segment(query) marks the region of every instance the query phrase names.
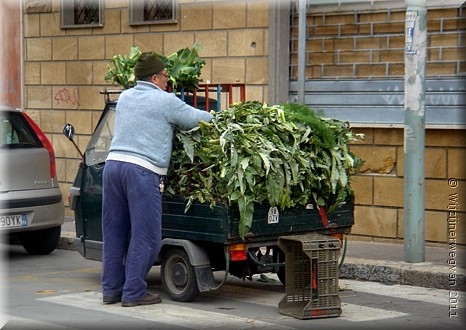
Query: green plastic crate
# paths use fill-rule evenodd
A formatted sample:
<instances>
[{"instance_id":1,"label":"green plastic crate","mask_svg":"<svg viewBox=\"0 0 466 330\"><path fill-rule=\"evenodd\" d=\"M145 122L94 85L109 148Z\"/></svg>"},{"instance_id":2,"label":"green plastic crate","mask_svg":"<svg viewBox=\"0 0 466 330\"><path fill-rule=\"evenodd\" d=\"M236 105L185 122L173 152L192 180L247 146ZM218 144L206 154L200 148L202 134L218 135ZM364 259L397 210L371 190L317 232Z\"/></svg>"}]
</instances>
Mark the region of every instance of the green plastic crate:
<instances>
[{"instance_id":1,"label":"green plastic crate","mask_svg":"<svg viewBox=\"0 0 466 330\"><path fill-rule=\"evenodd\" d=\"M285 262L286 294L279 303L279 313L301 319L306 319L330 317L338 317L341 313L341 302L338 293L338 261L341 245L341 243L339 239L317 234L286 236L279 238L279 246L285 254Z\"/></svg>"}]
</instances>

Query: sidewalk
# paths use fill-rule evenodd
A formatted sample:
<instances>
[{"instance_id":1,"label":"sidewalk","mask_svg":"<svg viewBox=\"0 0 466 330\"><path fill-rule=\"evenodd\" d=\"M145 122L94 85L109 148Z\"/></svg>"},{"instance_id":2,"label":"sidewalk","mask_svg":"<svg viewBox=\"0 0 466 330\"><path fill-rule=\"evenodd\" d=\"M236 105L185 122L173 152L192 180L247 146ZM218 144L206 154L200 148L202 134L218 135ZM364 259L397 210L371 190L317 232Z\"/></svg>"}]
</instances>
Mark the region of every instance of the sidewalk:
<instances>
[{"instance_id":1,"label":"sidewalk","mask_svg":"<svg viewBox=\"0 0 466 330\"><path fill-rule=\"evenodd\" d=\"M347 249L343 265L339 273L339 278L379 282L387 284L399 284L444 289L454 291L466 291L466 249L457 248L456 251L450 251L448 246L440 247L425 246L425 262L419 263L410 263L404 262L404 248L403 244L362 241L347 239ZM73 240L75 236L75 230L72 218L67 217L62 228L62 237L59 244L60 249L73 250Z\"/></svg>"},{"instance_id":2,"label":"sidewalk","mask_svg":"<svg viewBox=\"0 0 466 330\"><path fill-rule=\"evenodd\" d=\"M410 263L404 262L404 244L371 242L364 241L348 240L347 250L345 260L339 274L340 278L374 281L389 284L400 284L433 288L444 289L454 291L466 291L465 277L466 273L466 250L457 247L456 251L450 250L446 243L444 247L437 247L425 246L425 262L419 263Z\"/></svg>"}]
</instances>

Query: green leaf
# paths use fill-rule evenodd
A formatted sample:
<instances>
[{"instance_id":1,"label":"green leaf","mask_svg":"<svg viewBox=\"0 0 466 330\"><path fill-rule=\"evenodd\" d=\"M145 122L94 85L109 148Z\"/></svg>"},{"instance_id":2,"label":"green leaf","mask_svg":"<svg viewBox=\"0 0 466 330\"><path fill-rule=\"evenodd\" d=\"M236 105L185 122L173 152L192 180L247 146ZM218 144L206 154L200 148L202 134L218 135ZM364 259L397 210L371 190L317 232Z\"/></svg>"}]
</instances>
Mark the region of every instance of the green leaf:
<instances>
[{"instance_id":1,"label":"green leaf","mask_svg":"<svg viewBox=\"0 0 466 330\"><path fill-rule=\"evenodd\" d=\"M249 164L249 157L244 158L241 162L240 165L243 170L246 170L248 168Z\"/></svg>"},{"instance_id":2,"label":"green leaf","mask_svg":"<svg viewBox=\"0 0 466 330\"><path fill-rule=\"evenodd\" d=\"M238 205L240 213L241 220L239 226L239 235L241 239L244 239L245 235L251 230L254 210L254 203L249 199L245 196L241 197L243 198L238 199Z\"/></svg>"}]
</instances>

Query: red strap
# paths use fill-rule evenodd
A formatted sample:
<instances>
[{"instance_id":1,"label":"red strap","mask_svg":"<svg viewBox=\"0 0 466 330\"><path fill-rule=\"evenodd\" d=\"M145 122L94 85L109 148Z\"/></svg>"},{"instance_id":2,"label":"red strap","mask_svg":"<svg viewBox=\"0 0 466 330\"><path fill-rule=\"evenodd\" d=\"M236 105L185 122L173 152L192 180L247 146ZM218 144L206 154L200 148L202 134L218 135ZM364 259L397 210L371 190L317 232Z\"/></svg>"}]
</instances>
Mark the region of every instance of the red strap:
<instances>
[{"instance_id":1,"label":"red strap","mask_svg":"<svg viewBox=\"0 0 466 330\"><path fill-rule=\"evenodd\" d=\"M326 213L324 207L319 207L319 211L322 221L323 226L326 227L329 225L329 224Z\"/></svg>"}]
</instances>

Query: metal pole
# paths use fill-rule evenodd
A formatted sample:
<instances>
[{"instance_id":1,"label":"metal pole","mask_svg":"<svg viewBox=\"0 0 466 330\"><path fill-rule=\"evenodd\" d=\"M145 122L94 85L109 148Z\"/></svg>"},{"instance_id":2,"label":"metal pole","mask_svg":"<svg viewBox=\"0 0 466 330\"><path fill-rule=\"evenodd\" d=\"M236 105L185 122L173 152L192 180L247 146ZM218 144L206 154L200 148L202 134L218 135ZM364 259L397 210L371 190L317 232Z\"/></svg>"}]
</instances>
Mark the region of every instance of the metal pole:
<instances>
[{"instance_id":1,"label":"metal pole","mask_svg":"<svg viewBox=\"0 0 466 330\"><path fill-rule=\"evenodd\" d=\"M407 5L405 31L405 73L404 96L404 171L405 175L404 180L404 261L412 263L425 261L424 220L424 213L425 209L424 200L425 188L424 165L425 141L425 104L426 82L425 78L426 70L427 11L426 0L407 0Z\"/></svg>"},{"instance_id":2,"label":"metal pole","mask_svg":"<svg viewBox=\"0 0 466 330\"><path fill-rule=\"evenodd\" d=\"M306 56L306 25L307 11L306 6L307 0L299 0L299 19L298 24L299 28L298 35L298 103L303 104L305 103L305 78Z\"/></svg>"}]
</instances>

